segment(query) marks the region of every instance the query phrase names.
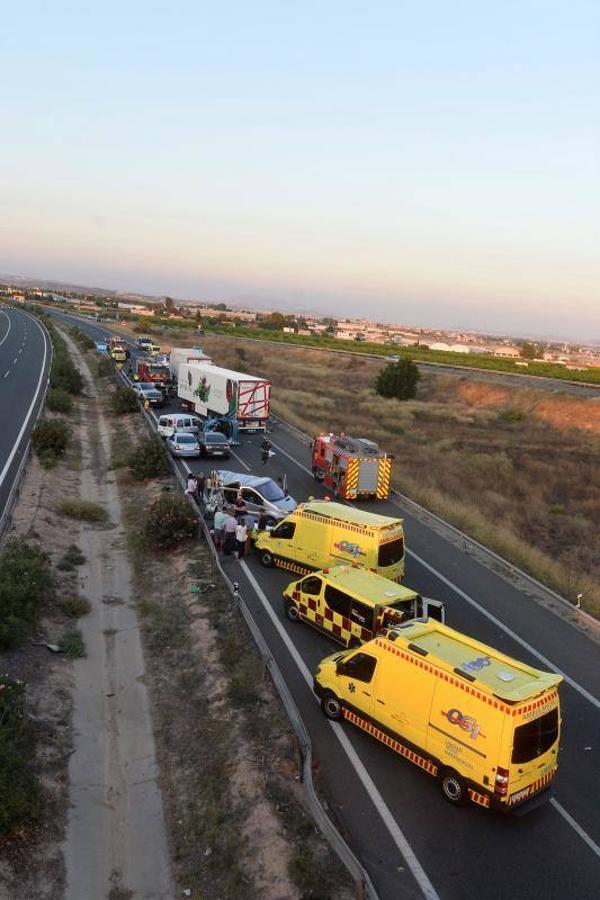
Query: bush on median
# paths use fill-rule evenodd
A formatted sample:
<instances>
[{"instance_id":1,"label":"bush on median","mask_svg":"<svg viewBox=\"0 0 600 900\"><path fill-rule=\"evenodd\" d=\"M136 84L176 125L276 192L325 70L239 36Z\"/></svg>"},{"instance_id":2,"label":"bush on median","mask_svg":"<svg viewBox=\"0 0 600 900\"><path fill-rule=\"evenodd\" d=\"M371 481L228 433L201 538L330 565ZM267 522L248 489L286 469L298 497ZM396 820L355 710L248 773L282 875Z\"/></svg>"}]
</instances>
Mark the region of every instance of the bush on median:
<instances>
[{"instance_id":1,"label":"bush on median","mask_svg":"<svg viewBox=\"0 0 600 900\"><path fill-rule=\"evenodd\" d=\"M0 554L0 649L5 649L20 645L31 636L37 623L40 608L43 601L52 598L54 591L54 584L48 555L36 544L27 541L23 538L10 538Z\"/></svg>"},{"instance_id":2,"label":"bush on median","mask_svg":"<svg viewBox=\"0 0 600 900\"><path fill-rule=\"evenodd\" d=\"M67 414L71 412L73 408L73 402L68 392L60 388L51 388L48 393L47 398L47 402L48 408L52 411Z\"/></svg>"},{"instance_id":3,"label":"bush on median","mask_svg":"<svg viewBox=\"0 0 600 900\"><path fill-rule=\"evenodd\" d=\"M141 440L135 448L131 451L128 462L129 468L134 479L141 481L145 479L159 477L169 473L169 461L163 441L158 436L154 435Z\"/></svg>"},{"instance_id":4,"label":"bush on median","mask_svg":"<svg viewBox=\"0 0 600 900\"><path fill-rule=\"evenodd\" d=\"M144 545L157 552L162 552L173 549L183 542L191 539L196 535L198 527L197 517L189 502L181 496L166 495L161 497L152 504L146 514L142 532Z\"/></svg>"},{"instance_id":5,"label":"bush on median","mask_svg":"<svg viewBox=\"0 0 600 900\"><path fill-rule=\"evenodd\" d=\"M70 441L71 431L67 422L60 418L40 420L36 425L31 436L32 445L42 464L47 468L52 467L65 452Z\"/></svg>"},{"instance_id":6,"label":"bush on median","mask_svg":"<svg viewBox=\"0 0 600 900\"><path fill-rule=\"evenodd\" d=\"M38 780L32 769L32 765L35 752L35 736L27 712L25 698L25 685L6 676L0 676L0 798L0 834L8 834L24 823L36 818L40 808L40 793Z\"/></svg>"},{"instance_id":7,"label":"bush on median","mask_svg":"<svg viewBox=\"0 0 600 900\"><path fill-rule=\"evenodd\" d=\"M118 386L109 399L112 412L117 415L124 415L129 413L138 412L140 408L138 398L134 390L125 386Z\"/></svg>"}]
</instances>

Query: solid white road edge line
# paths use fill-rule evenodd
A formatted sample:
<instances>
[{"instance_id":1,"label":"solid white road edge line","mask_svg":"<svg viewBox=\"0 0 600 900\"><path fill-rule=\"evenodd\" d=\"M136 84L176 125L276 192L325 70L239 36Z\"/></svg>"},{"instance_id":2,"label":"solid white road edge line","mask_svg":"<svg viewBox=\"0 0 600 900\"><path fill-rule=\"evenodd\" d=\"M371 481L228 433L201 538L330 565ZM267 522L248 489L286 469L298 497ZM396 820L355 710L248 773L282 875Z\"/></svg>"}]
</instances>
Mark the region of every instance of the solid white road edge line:
<instances>
[{"instance_id":1,"label":"solid white road edge line","mask_svg":"<svg viewBox=\"0 0 600 900\"><path fill-rule=\"evenodd\" d=\"M15 455L20 447L21 440L38 401L44 375L45 364L47 355L47 338L42 326L35 321L42 333L44 344L44 350L39 379L34 396L15 442L12 450L0 474L0 487L5 479Z\"/></svg>"},{"instance_id":2,"label":"solid white road edge line","mask_svg":"<svg viewBox=\"0 0 600 900\"><path fill-rule=\"evenodd\" d=\"M392 839L398 848L426 900L440 900L439 896L418 860L406 838L340 725L328 720L333 730L369 797L373 802ZM239 563L256 594L285 644L299 671L312 693L313 679L306 665L292 641L274 612L268 600L245 561L240 559Z\"/></svg>"},{"instance_id":3,"label":"solid white road edge line","mask_svg":"<svg viewBox=\"0 0 600 900\"><path fill-rule=\"evenodd\" d=\"M5 335L0 341L0 347L6 340L11 330L12 325L11 318L5 310L0 310L0 314L1 313L6 316L8 323L8 327Z\"/></svg>"}]
</instances>

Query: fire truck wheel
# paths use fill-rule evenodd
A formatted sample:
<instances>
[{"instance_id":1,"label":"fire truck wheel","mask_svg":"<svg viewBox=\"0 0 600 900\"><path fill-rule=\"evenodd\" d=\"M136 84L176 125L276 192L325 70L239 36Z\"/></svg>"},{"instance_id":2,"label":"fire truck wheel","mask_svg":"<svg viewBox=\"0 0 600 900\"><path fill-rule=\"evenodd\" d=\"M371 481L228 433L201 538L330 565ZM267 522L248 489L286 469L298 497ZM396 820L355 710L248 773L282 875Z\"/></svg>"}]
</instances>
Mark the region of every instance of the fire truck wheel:
<instances>
[{"instance_id":1,"label":"fire truck wheel","mask_svg":"<svg viewBox=\"0 0 600 900\"><path fill-rule=\"evenodd\" d=\"M442 792L445 799L454 806L463 806L468 801L468 792L466 783L456 771L452 769L445 769L441 774L440 780Z\"/></svg>"},{"instance_id":2,"label":"fire truck wheel","mask_svg":"<svg viewBox=\"0 0 600 900\"><path fill-rule=\"evenodd\" d=\"M294 622L299 621L300 617L299 611L297 607L294 603L289 600L285 600L285 612L288 619Z\"/></svg>"},{"instance_id":3,"label":"fire truck wheel","mask_svg":"<svg viewBox=\"0 0 600 900\"><path fill-rule=\"evenodd\" d=\"M274 564L274 560L272 554L267 551L263 551L261 554L261 561L262 565L268 568L272 567Z\"/></svg>"},{"instance_id":4,"label":"fire truck wheel","mask_svg":"<svg viewBox=\"0 0 600 900\"><path fill-rule=\"evenodd\" d=\"M321 698L321 707L326 717L334 721L339 720L342 716L342 708L341 703L337 697L331 691L326 691Z\"/></svg>"}]
</instances>

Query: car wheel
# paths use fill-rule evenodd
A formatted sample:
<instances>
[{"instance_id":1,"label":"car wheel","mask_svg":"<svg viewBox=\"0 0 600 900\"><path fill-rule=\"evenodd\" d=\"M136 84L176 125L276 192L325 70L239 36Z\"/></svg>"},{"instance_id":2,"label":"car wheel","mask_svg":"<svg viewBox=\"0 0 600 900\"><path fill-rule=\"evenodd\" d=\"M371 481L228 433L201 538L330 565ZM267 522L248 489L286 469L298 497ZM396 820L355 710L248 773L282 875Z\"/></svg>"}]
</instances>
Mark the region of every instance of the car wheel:
<instances>
[{"instance_id":1,"label":"car wheel","mask_svg":"<svg viewBox=\"0 0 600 900\"><path fill-rule=\"evenodd\" d=\"M463 778L453 769L447 769L442 772L440 781L442 793L445 799L454 806L463 806L468 801L468 791L467 786Z\"/></svg>"},{"instance_id":2,"label":"car wheel","mask_svg":"<svg viewBox=\"0 0 600 900\"><path fill-rule=\"evenodd\" d=\"M333 721L338 721L342 716L342 706L340 701L332 691L326 691L321 698L321 708L326 717Z\"/></svg>"},{"instance_id":3,"label":"car wheel","mask_svg":"<svg viewBox=\"0 0 600 900\"><path fill-rule=\"evenodd\" d=\"M300 614L298 609L296 605L290 600L286 599L284 602L285 608L285 612L288 619L293 622L297 622L300 618Z\"/></svg>"},{"instance_id":4,"label":"car wheel","mask_svg":"<svg viewBox=\"0 0 600 900\"><path fill-rule=\"evenodd\" d=\"M267 551L262 551L261 556L261 561L262 565L268 568L273 567L274 563L274 559L271 553Z\"/></svg>"}]
</instances>

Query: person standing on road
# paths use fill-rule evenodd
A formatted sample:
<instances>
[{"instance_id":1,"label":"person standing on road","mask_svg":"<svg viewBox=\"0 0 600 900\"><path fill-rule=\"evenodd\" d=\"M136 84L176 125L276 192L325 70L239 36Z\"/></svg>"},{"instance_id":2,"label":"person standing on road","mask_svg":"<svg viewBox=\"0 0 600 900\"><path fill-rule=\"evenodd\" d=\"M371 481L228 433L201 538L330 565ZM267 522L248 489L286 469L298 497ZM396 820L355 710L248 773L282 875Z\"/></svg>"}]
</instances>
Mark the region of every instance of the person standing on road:
<instances>
[{"instance_id":1,"label":"person standing on road","mask_svg":"<svg viewBox=\"0 0 600 900\"><path fill-rule=\"evenodd\" d=\"M242 518L244 518L247 512L247 508L246 503L240 490L237 496L235 501L234 508L234 513L235 517L239 520Z\"/></svg>"},{"instance_id":2,"label":"person standing on road","mask_svg":"<svg viewBox=\"0 0 600 900\"><path fill-rule=\"evenodd\" d=\"M197 487L196 498L198 502L204 498L204 491L205 487L206 477L205 473L201 471L195 475L196 479Z\"/></svg>"},{"instance_id":3,"label":"person standing on road","mask_svg":"<svg viewBox=\"0 0 600 900\"><path fill-rule=\"evenodd\" d=\"M186 488L185 493L190 496L195 500L197 499L197 482L194 474L190 472L187 476Z\"/></svg>"},{"instance_id":4,"label":"person standing on road","mask_svg":"<svg viewBox=\"0 0 600 900\"><path fill-rule=\"evenodd\" d=\"M261 444L261 458L263 465L266 465L269 459L271 452L272 445L266 435Z\"/></svg>"},{"instance_id":5,"label":"person standing on road","mask_svg":"<svg viewBox=\"0 0 600 900\"><path fill-rule=\"evenodd\" d=\"M236 531L238 523L234 515L229 512L224 523L224 539L223 550L225 555L230 555L235 550L236 544Z\"/></svg>"},{"instance_id":6,"label":"person standing on road","mask_svg":"<svg viewBox=\"0 0 600 900\"><path fill-rule=\"evenodd\" d=\"M236 556L239 560L245 556L247 537L248 539L248 530L244 518L240 518L238 522L235 533L236 541Z\"/></svg>"},{"instance_id":7,"label":"person standing on road","mask_svg":"<svg viewBox=\"0 0 600 900\"><path fill-rule=\"evenodd\" d=\"M213 525L213 536L215 547L219 550L223 547L224 533L224 528L225 522L228 517L227 513L219 509L217 509L214 514Z\"/></svg>"}]
</instances>

